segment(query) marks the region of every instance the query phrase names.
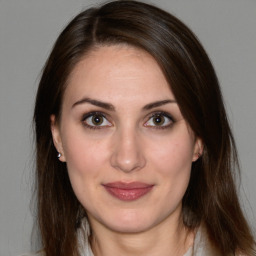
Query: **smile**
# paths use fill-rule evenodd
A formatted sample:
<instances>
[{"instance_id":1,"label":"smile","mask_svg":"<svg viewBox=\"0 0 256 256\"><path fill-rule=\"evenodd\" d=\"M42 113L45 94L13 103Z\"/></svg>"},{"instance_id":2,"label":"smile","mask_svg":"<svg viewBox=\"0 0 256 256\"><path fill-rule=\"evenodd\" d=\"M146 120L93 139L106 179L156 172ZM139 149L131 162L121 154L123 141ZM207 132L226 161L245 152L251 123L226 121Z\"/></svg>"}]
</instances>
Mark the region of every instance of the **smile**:
<instances>
[{"instance_id":1,"label":"smile","mask_svg":"<svg viewBox=\"0 0 256 256\"><path fill-rule=\"evenodd\" d=\"M111 183L103 184L103 186L109 194L118 199L124 201L133 201L138 199L142 197L151 191L154 185L150 184L147 184L139 182L123 183L125 182L115 182Z\"/></svg>"}]
</instances>

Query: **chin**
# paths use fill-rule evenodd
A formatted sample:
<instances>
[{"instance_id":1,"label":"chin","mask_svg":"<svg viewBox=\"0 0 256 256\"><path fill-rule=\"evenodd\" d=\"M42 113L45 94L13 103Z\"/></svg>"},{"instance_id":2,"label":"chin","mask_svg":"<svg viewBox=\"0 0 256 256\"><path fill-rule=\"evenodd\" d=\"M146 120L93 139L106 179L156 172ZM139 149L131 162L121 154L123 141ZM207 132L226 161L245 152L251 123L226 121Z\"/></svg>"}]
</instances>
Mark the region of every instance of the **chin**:
<instances>
[{"instance_id":1,"label":"chin","mask_svg":"<svg viewBox=\"0 0 256 256\"><path fill-rule=\"evenodd\" d=\"M147 223L139 223L136 221L132 222L134 223L118 223L110 224L110 226L108 228L116 232L121 233L139 233L144 232L150 229L153 225L151 223L151 225Z\"/></svg>"},{"instance_id":2,"label":"chin","mask_svg":"<svg viewBox=\"0 0 256 256\"><path fill-rule=\"evenodd\" d=\"M104 218L104 220L101 220L102 224L106 226L107 228L116 232L125 233L139 233L148 230L157 224L157 220L151 216L147 214L148 215L144 215L137 212L130 212L126 210L123 213L114 215Z\"/></svg>"}]
</instances>

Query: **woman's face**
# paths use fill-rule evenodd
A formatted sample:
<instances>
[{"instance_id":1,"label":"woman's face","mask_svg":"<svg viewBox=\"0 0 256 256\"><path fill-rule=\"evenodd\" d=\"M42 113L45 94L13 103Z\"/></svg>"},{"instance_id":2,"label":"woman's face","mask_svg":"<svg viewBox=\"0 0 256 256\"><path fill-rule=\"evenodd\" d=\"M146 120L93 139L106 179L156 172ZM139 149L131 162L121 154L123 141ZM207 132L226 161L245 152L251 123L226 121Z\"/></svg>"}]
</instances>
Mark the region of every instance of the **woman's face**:
<instances>
[{"instance_id":1,"label":"woman's face","mask_svg":"<svg viewBox=\"0 0 256 256\"><path fill-rule=\"evenodd\" d=\"M52 116L52 131L55 145L58 151L62 153L60 161L66 162L69 176L74 191L78 199L86 210L92 227L102 227L121 232L138 232L147 230L156 226L161 223L175 223L180 219L182 199L189 182L192 162L197 159L197 154L200 150L200 141L196 139L183 117L173 94L161 70L155 60L147 52L126 46L104 46L90 52L75 68L72 73L63 99L62 116L59 124L55 123L54 116Z\"/></svg>"}]
</instances>

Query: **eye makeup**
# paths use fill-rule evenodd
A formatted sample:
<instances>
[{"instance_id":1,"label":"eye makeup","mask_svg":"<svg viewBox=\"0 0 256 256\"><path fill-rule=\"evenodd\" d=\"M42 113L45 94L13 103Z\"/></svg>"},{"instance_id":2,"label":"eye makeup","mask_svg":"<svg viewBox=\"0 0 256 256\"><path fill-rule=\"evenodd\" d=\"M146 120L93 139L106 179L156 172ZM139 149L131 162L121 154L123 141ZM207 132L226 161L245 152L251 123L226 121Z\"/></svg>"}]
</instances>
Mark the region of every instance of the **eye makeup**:
<instances>
[{"instance_id":1,"label":"eye makeup","mask_svg":"<svg viewBox=\"0 0 256 256\"><path fill-rule=\"evenodd\" d=\"M156 111L158 112L151 113L149 117L147 122L143 125L146 127L148 127L154 129L166 129L171 128L175 121L173 117L168 113L164 111Z\"/></svg>"},{"instance_id":2,"label":"eye makeup","mask_svg":"<svg viewBox=\"0 0 256 256\"><path fill-rule=\"evenodd\" d=\"M85 128L93 129L94 130L107 128L113 126L112 122L109 119L108 115L100 111L90 111L82 116L81 122ZM143 126L148 128L155 129L167 129L172 127L172 126L175 122L174 118L168 113L164 111L157 111L150 114L146 117L146 122L143 122Z\"/></svg>"},{"instance_id":3,"label":"eye makeup","mask_svg":"<svg viewBox=\"0 0 256 256\"><path fill-rule=\"evenodd\" d=\"M101 112L97 111L92 111L94 112L90 112L83 115L82 120L81 120L83 124L86 128L93 129L102 129L107 127L111 127L112 125L110 121L109 122L105 114Z\"/></svg>"}]
</instances>

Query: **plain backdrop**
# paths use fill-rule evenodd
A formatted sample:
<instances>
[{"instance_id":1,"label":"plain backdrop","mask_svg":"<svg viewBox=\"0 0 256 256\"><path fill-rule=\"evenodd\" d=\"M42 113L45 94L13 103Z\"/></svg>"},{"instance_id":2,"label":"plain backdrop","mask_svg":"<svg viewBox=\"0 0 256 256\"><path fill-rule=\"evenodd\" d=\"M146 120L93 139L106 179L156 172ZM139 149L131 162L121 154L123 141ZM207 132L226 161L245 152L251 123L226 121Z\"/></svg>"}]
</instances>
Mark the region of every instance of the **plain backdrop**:
<instances>
[{"instance_id":1,"label":"plain backdrop","mask_svg":"<svg viewBox=\"0 0 256 256\"><path fill-rule=\"evenodd\" d=\"M42 67L59 33L71 18L85 8L103 1L69 0L0 0L0 161L1 165L0 178L0 256L16 255L31 250L30 240L33 223L33 215L30 209L30 200L32 195L33 175L34 168L33 157L34 153L32 127L31 128L34 99ZM195 33L205 47L215 67L223 92L230 121L236 140L240 156L242 175L241 197L252 226L256 227L256 169L256 28L256 0L161 0L144 2L153 3L175 15L187 24Z\"/></svg>"}]
</instances>

